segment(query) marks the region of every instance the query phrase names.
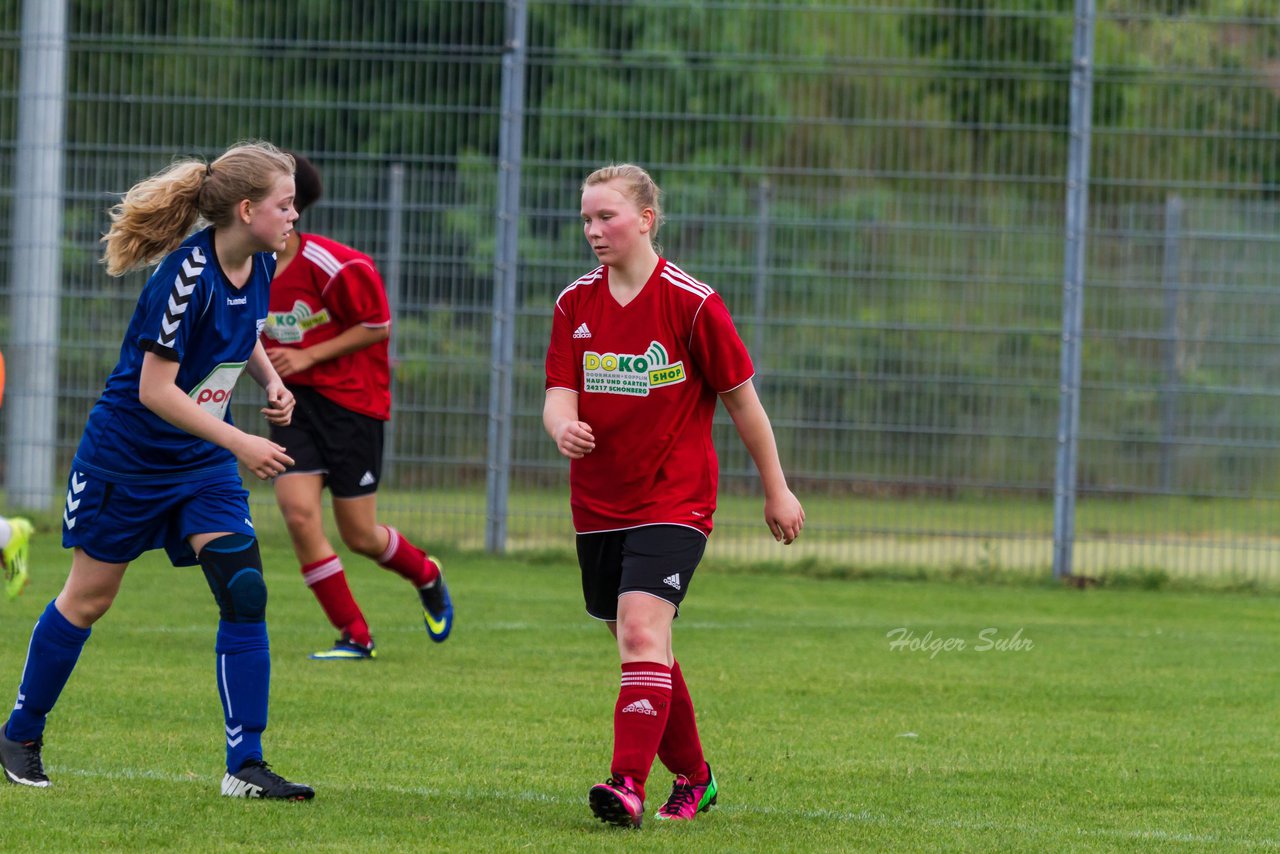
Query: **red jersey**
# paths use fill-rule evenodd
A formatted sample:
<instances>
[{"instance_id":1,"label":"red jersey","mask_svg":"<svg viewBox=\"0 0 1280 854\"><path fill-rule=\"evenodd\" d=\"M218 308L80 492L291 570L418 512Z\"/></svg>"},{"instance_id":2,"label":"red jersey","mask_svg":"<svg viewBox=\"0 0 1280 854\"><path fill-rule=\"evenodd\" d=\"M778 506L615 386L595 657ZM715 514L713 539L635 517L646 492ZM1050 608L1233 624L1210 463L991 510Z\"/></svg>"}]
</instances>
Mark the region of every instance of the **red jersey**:
<instances>
[{"instance_id":1,"label":"red jersey","mask_svg":"<svg viewBox=\"0 0 1280 854\"><path fill-rule=\"evenodd\" d=\"M384 284L370 257L333 240L310 234L300 234L301 245L295 258L271 283L269 313L263 334L263 346L306 348L331 339L357 324L373 327L390 326L391 319ZM342 407L383 421L390 419L390 373L387 340L321 363L287 378L289 384L307 385Z\"/></svg>"},{"instance_id":2,"label":"red jersey","mask_svg":"<svg viewBox=\"0 0 1280 854\"><path fill-rule=\"evenodd\" d=\"M570 461L571 505L576 532L589 533L658 524L679 524L710 534L718 484L718 463L712 439L712 421L719 395L751 380L754 368L723 301L712 289L661 258L652 275L632 301L621 307L608 290L608 267L601 267L574 282L557 297L546 364L546 389L565 388L578 394L578 418L592 427L596 448L584 458Z\"/></svg>"}]
</instances>

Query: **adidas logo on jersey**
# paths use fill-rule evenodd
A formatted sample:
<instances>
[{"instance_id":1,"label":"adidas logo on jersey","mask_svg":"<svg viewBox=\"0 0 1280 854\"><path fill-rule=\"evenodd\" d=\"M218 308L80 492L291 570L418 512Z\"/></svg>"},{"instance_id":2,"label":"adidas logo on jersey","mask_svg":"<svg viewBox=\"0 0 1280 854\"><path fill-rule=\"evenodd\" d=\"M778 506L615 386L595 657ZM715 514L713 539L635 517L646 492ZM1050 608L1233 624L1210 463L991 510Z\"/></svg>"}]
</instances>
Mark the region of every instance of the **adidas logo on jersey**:
<instances>
[{"instance_id":1,"label":"adidas logo on jersey","mask_svg":"<svg viewBox=\"0 0 1280 854\"><path fill-rule=\"evenodd\" d=\"M640 699L628 705L622 710L621 714L632 713L637 713L650 716L658 716L658 712L653 707L647 699Z\"/></svg>"},{"instance_id":2,"label":"adidas logo on jersey","mask_svg":"<svg viewBox=\"0 0 1280 854\"><path fill-rule=\"evenodd\" d=\"M375 479L373 473L370 471L366 471L359 481L359 486L368 486L375 483Z\"/></svg>"},{"instance_id":3,"label":"adidas logo on jersey","mask_svg":"<svg viewBox=\"0 0 1280 854\"><path fill-rule=\"evenodd\" d=\"M584 322L575 330L572 337L575 339L582 339L591 338L592 334L589 329L586 323Z\"/></svg>"},{"instance_id":4,"label":"adidas logo on jersey","mask_svg":"<svg viewBox=\"0 0 1280 854\"><path fill-rule=\"evenodd\" d=\"M679 574L673 574L663 579L663 583L675 589L679 590L681 586L680 578Z\"/></svg>"}]
</instances>

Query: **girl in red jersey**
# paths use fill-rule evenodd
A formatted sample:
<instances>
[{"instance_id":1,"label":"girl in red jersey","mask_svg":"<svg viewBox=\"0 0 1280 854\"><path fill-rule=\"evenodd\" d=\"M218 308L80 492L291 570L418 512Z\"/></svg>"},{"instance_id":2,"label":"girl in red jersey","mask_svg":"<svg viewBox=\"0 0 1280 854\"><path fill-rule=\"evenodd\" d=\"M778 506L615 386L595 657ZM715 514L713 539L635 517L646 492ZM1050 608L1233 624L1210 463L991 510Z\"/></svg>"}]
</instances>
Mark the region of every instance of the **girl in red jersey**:
<instances>
[{"instance_id":1,"label":"girl in red jersey","mask_svg":"<svg viewBox=\"0 0 1280 854\"><path fill-rule=\"evenodd\" d=\"M323 531L322 492L327 485L333 498L333 512L342 541L353 551L406 578L417 590L428 635L437 643L448 639L453 623L453 605L438 563L394 528L377 523L376 494L381 473L384 426L390 415L390 371L388 353L391 317L382 280L370 256L323 236L295 231L290 234L271 286L270 313L264 334L267 357L298 401L292 424L272 426L272 440L286 447L295 462L274 481L277 501L291 537L304 580L341 636L332 648L311 655L316 660L367 660L377 656L370 628L349 587L341 561ZM306 157L293 153L297 166L295 208L300 216L323 192L321 176Z\"/></svg>"},{"instance_id":2,"label":"girl in red jersey","mask_svg":"<svg viewBox=\"0 0 1280 854\"><path fill-rule=\"evenodd\" d=\"M621 660L621 686L614 712L614 746L610 779L590 789L589 804L599 820L627 828L642 825L646 781L655 755L676 775L672 793L654 817L660 820L690 820L716 802L717 785L702 752L691 698L672 648L672 626L712 528L719 468L710 432L717 399L722 400L762 478L765 520L776 540L790 544L804 527L804 509L786 484L769 419L754 391L752 362L719 295L659 255L653 241L662 220L659 189L644 169L625 163L599 169L588 176L582 187L581 214L585 236L602 265L569 286L557 298L546 364L545 427L561 453L570 459L571 504L586 607L589 615L606 622L616 639Z\"/></svg>"}]
</instances>

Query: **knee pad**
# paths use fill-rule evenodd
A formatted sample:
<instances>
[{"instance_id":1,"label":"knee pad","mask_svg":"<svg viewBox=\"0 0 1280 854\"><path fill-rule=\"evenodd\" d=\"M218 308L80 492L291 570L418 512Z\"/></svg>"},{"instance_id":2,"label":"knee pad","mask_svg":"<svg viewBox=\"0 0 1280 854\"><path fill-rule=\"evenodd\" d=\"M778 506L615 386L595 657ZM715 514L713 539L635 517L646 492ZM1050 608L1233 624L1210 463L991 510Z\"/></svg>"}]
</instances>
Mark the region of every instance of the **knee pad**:
<instances>
[{"instance_id":1,"label":"knee pad","mask_svg":"<svg viewBox=\"0 0 1280 854\"><path fill-rule=\"evenodd\" d=\"M234 623L264 623L267 594L258 543L255 538L240 534L231 534L216 539L205 545L198 558L208 584L220 609L221 619Z\"/></svg>"}]
</instances>

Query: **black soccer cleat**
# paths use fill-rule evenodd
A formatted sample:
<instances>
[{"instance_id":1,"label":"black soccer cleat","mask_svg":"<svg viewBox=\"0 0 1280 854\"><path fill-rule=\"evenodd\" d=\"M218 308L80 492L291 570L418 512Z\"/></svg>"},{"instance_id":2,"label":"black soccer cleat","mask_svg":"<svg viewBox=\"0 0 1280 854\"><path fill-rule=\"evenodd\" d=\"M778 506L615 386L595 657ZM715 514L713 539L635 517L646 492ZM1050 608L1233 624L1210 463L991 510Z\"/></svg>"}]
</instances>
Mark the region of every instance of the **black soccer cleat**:
<instances>
[{"instance_id":1,"label":"black soccer cleat","mask_svg":"<svg viewBox=\"0 0 1280 854\"><path fill-rule=\"evenodd\" d=\"M319 651L308 656L313 660L369 660L376 659L377 655L376 647L371 639L367 645L361 644L353 639L350 635L344 632L331 649Z\"/></svg>"},{"instance_id":2,"label":"black soccer cleat","mask_svg":"<svg viewBox=\"0 0 1280 854\"><path fill-rule=\"evenodd\" d=\"M417 589L423 609L423 619L430 638L439 644L447 639L453 627L454 608L439 560L428 558L426 559L437 566L438 578L430 584Z\"/></svg>"},{"instance_id":3,"label":"black soccer cleat","mask_svg":"<svg viewBox=\"0 0 1280 854\"><path fill-rule=\"evenodd\" d=\"M270 769L269 765L261 760L251 760L234 774L229 773L224 776L221 788L222 795L230 797L277 799L299 801L313 799L314 791L310 786L289 782Z\"/></svg>"},{"instance_id":4,"label":"black soccer cleat","mask_svg":"<svg viewBox=\"0 0 1280 854\"><path fill-rule=\"evenodd\" d=\"M24 742L20 742L9 739L4 733L4 725L0 723L0 763L3 767L5 779L14 784L36 787L49 787L51 782L44 772L41 757L42 739Z\"/></svg>"}]
</instances>

